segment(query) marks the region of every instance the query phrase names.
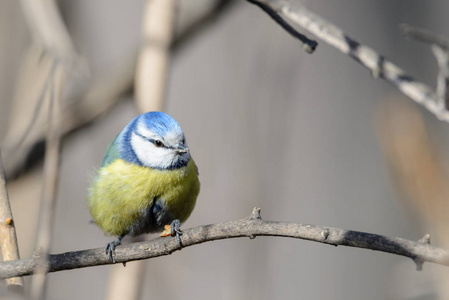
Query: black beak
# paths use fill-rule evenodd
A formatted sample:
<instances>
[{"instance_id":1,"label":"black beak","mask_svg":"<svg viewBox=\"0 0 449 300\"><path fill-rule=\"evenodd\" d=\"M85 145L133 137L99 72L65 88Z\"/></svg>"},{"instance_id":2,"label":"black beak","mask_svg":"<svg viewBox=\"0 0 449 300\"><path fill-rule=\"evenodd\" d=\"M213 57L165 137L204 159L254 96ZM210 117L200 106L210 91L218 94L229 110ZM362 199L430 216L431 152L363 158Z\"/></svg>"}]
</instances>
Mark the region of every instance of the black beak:
<instances>
[{"instance_id":1,"label":"black beak","mask_svg":"<svg viewBox=\"0 0 449 300\"><path fill-rule=\"evenodd\" d=\"M187 146L183 145L178 145L177 149L176 147L176 152L180 154L188 153L189 152L189 148Z\"/></svg>"}]
</instances>

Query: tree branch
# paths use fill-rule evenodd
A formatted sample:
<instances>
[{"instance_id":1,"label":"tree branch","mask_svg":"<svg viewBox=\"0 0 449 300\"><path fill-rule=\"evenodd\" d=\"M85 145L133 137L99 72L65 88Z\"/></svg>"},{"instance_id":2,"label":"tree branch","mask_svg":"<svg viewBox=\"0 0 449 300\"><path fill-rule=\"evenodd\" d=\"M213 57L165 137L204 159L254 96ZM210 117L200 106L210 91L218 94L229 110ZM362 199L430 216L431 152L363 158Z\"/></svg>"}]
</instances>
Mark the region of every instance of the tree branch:
<instances>
[{"instance_id":1,"label":"tree branch","mask_svg":"<svg viewBox=\"0 0 449 300\"><path fill-rule=\"evenodd\" d=\"M401 35L411 40L414 40L428 44L433 44L438 46L444 50L449 52L449 40L443 36L434 33L428 30L411 26L407 24L400 24L399 28Z\"/></svg>"},{"instance_id":2,"label":"tree branch","mask_svg":"<svg viewBox=\"0 0 449 300\"><path fill-rule=\"evenodd\" d=\"M374 250L408 257L415 261L419 270L423 262L430 262L442 265L449 266L449 252L443 249L430 246L427 239L420 241L413 241L400 238L329 227L296 223L267 221L262 220L260 216L260 209L255 208L249 218L222 223L200 226L184 230L181 239L184 248L206 242L230 238L247 237L253 239L258 236L272 236L296 238L337 246L339 245ZM175 238L156 238L149 241L130 244L125 246L117 246L115 253L115 262L120 263L151 258L168 255L181 249ZM88 267L110 264L109 259L103 248L84 250L51 255L48 256L48 272L53 272ZM0 279L6 278L31 275L35 267L38 257L0 263Z\"/></svg>"},{"instance_id":3,"label":"tree branch","mask_svg":"<svg viewBox=\"0 0 449 300\"><path fill-rule=\"evenodd\" d=\"M2 157L0 151L0 248L1 254L3 261L8 261L21 259L20 258L17 239L15 226L6 185L6 176L3 169ZM9 288L19 290L23 290L23 282L22 278L17 277L11 278L6 281Z\"/></svg>"},{"instance_id":4,"label":"tree branch","mask_svg":"<svg viewBox=\"0 0 449 300\"><path fill-rule=\"evenodd\" d=\"M301 28L310 32L320 39L352 58L363 66L370 70L374 78L381 78L394 86L401 92L408 97L424 107L435 115L441 120L449 122L449 111L440 105L439 97L430 87L416 80L396 65L372 49L360 43L346 34L338 27L309 11L297 1L291 0L247 0L251 3L268 7L283 20L287 22L294 28Z\"/></svg>"}]
</instances>

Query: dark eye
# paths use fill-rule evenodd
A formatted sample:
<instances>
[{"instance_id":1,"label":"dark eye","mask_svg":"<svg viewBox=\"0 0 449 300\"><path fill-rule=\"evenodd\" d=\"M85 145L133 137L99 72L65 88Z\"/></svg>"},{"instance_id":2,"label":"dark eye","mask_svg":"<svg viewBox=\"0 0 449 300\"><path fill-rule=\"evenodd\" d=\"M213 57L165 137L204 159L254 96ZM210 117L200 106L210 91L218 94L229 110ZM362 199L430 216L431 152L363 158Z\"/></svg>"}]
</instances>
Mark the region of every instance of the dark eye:
<instances>
[{"instance_id":1,"label":"dark eye","mask_svg":"<svg viewBox=\"0 0 449 300\"><path fill-rule=\"evenodd\" d=\"M162 147L163 145L163 143L161 141L157 140L155 140L154 143L155 146L158 147Z\"/></svg>"}]
</instances>

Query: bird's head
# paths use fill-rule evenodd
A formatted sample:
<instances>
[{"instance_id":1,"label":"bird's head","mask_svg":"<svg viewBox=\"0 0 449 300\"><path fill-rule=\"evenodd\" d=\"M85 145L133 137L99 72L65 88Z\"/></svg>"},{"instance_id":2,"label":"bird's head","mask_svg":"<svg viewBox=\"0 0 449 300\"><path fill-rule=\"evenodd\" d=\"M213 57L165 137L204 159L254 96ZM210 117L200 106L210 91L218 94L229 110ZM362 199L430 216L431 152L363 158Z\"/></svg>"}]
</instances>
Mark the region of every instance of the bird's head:
<instances>
[{"instance_id":1,"label":"bird's head","mask_svg":"<svg viewBox=\"0 0 449 300\"><path fill-rule=\"evenodd\" d=\"M186 144L184 134L179 124L170 116L162 112L148 112L138 116L125 128L121 139L125 149L125 159L134 163L148 167L160 169L174 169L186 166L190 159L190 151Z\"/></svg>"}]
</instances>

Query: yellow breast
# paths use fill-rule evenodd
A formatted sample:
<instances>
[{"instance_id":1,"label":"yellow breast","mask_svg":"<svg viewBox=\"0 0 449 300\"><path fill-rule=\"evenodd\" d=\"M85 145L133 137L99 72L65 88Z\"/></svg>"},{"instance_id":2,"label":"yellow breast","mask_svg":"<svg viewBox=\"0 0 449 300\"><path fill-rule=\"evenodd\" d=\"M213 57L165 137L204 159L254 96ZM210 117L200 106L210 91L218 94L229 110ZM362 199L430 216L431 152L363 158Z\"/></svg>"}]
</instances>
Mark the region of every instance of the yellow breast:
<instances>
[{"instance_id":1,"label":"yellow breast","mask_svg":"<svg viewBox=\"0 0 449 300\"><path fill-rule=\"evenodd\" d=\"M129 163L123 160L119 159L100 169L96 178L89 189L88 204L94 222L106 232L112 235L124 235L134 223L139 220L147 209L152 206L154 199L161 199L164 203L165 207L173 217L183 222L189 217L195 205L200 186L196 166L192 158L186 167L172 170L158 170Z\"/></svg>"}]
</instances>

